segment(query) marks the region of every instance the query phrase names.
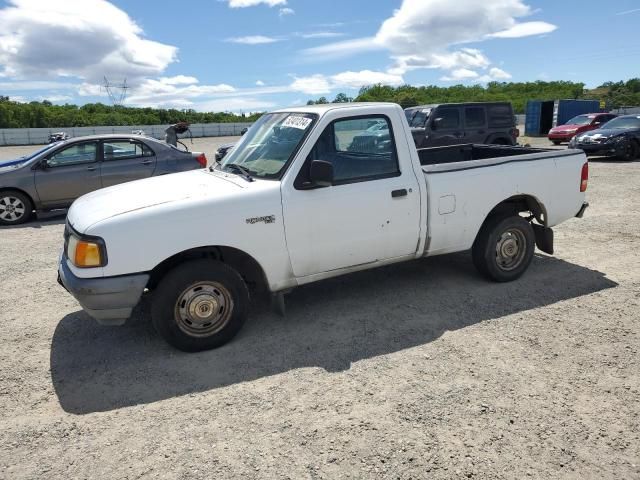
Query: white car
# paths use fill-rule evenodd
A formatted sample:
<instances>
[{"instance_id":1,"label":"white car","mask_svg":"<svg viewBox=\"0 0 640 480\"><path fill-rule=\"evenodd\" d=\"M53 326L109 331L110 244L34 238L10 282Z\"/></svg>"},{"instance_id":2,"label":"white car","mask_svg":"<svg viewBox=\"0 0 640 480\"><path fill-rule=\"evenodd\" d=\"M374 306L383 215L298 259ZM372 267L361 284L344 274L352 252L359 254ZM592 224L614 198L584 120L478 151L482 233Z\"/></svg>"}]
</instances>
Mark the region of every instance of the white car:
<instances>
[{"instance_id":1,"label":"white car","mask_svg":"<svg viewBox=\"0 0 640 480\"><path fill-rule=\"evenodd\" d=\"M201 170L138 181L100 190L77 199L68 212L64 249L59 264L60 281L92 317L105 324L123 324L143 295L150 297L152 321L160 334L173 346L190 352L224 345L238 332L247 317L252 288L263 287L282 303L282 294L300 285L352 272L413 259L471 249L474 264L485 277L500 282L518 279L530 265L536 245L548 254L553 252L552 226L584 213L588 170L586 156L580 151L546 151L519 147L462 145L416 150L404 112L398 105L380 103L312 106L277 111L263 116L220 164ZM386 149L359 152L353 142L373 121L384 122L392 135Z\"/></svg>"}]
</instances>

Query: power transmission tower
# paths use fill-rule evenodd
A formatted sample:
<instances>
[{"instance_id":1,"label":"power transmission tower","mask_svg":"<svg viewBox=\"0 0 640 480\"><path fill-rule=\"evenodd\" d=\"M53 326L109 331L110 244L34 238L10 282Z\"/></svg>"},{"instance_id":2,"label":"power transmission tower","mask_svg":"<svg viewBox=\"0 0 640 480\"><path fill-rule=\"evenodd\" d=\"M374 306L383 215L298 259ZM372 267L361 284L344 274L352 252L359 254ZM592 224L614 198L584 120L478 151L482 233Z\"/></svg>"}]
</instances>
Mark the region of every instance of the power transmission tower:
<instances>
[{"instance_id":1,"label":"power transmission tower","mask_svg":"<svg viewBox=\"0 0 640 480\"><path fill-rule=\"evenodd\" d=\"M121 106L124 102L126 98L127 94L127 90L130 88L127 84L126 77L122 84L116 84L110 83L106 76L104 76L104 84L103 86L107 93L111 101L114 106Z\"/></svg>"}]
</instances>

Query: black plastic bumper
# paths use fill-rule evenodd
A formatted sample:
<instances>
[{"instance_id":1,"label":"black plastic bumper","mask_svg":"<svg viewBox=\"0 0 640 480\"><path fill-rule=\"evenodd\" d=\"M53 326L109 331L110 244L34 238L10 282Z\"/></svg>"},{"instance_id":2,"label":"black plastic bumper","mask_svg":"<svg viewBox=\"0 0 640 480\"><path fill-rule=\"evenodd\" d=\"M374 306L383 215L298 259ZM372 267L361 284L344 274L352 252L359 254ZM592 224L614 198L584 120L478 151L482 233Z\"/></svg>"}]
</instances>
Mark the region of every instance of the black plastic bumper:
<instances>
[{"instance_id":1,"label":"black plastic bumper","mask_svg":"<svg viewBox=\"0 0 640 480\"><path fill-rule=\"evenodd\" d=\"M149 279L149 274L137 274L114 277L92 278L80 278L74 275L69 268L64 258L62 258L59 265L58 274L58 282L70 293L75 297L86 312L100 323L106 325L122 325L131 315L133 308L137 305Z\"/></svg>"}]
</instances>

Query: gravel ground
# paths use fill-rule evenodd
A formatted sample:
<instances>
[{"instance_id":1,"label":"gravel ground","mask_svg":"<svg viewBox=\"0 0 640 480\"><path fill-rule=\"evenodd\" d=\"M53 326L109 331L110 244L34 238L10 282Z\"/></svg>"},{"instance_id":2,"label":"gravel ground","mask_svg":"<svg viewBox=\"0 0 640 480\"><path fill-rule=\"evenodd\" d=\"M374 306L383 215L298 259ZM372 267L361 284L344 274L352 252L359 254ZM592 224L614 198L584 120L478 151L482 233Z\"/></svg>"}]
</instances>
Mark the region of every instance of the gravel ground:
<instances>
[{"instance_id":1,"label":"gravel ground","mask_svg":"<svg viewBox=\"0 0 640 480\"><path fill-rule=\"evenodd\" d=\"M303 286L287 296L288 315L283 319L259 304L241 334L231 343L215 351L187 355L170 348L153 332L143 305L125 327L99 327L56 282L56 262L64 226L61 217L0 231L0 478L197 478L335 478L640 479L640 254L640 163L593 162L588 196L591 206L583 220L572 219L556 229L556 256L537 255L527 275L511 284L492 284L476 275L467 253L431 258ZM215 140L197 139L194 146L213 154ZM16 148L0 149L0 159L14 155Z\"/></svg>"}]
</instances>

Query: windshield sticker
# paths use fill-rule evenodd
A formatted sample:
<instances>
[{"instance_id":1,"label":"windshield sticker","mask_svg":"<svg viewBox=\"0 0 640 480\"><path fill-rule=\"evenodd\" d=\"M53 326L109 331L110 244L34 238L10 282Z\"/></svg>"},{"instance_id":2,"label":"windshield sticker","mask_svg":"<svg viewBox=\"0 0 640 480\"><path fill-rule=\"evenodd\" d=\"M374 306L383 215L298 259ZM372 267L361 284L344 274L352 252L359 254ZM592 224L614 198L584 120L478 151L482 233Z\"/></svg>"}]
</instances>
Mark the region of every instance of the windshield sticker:
<instances>
[{"instance_id":1,"label":"windshield sticker","mask_svg":"<svg viewBox=\"0 0 640 480\"><path fill-rule=\"evenodd\" d=\"M282 127L287 127L299 129L304 130L309 126L313 119L307 117L297 116L292 115L287 117L285 121L283 122Z\"/></svg>"}]
</instances>

